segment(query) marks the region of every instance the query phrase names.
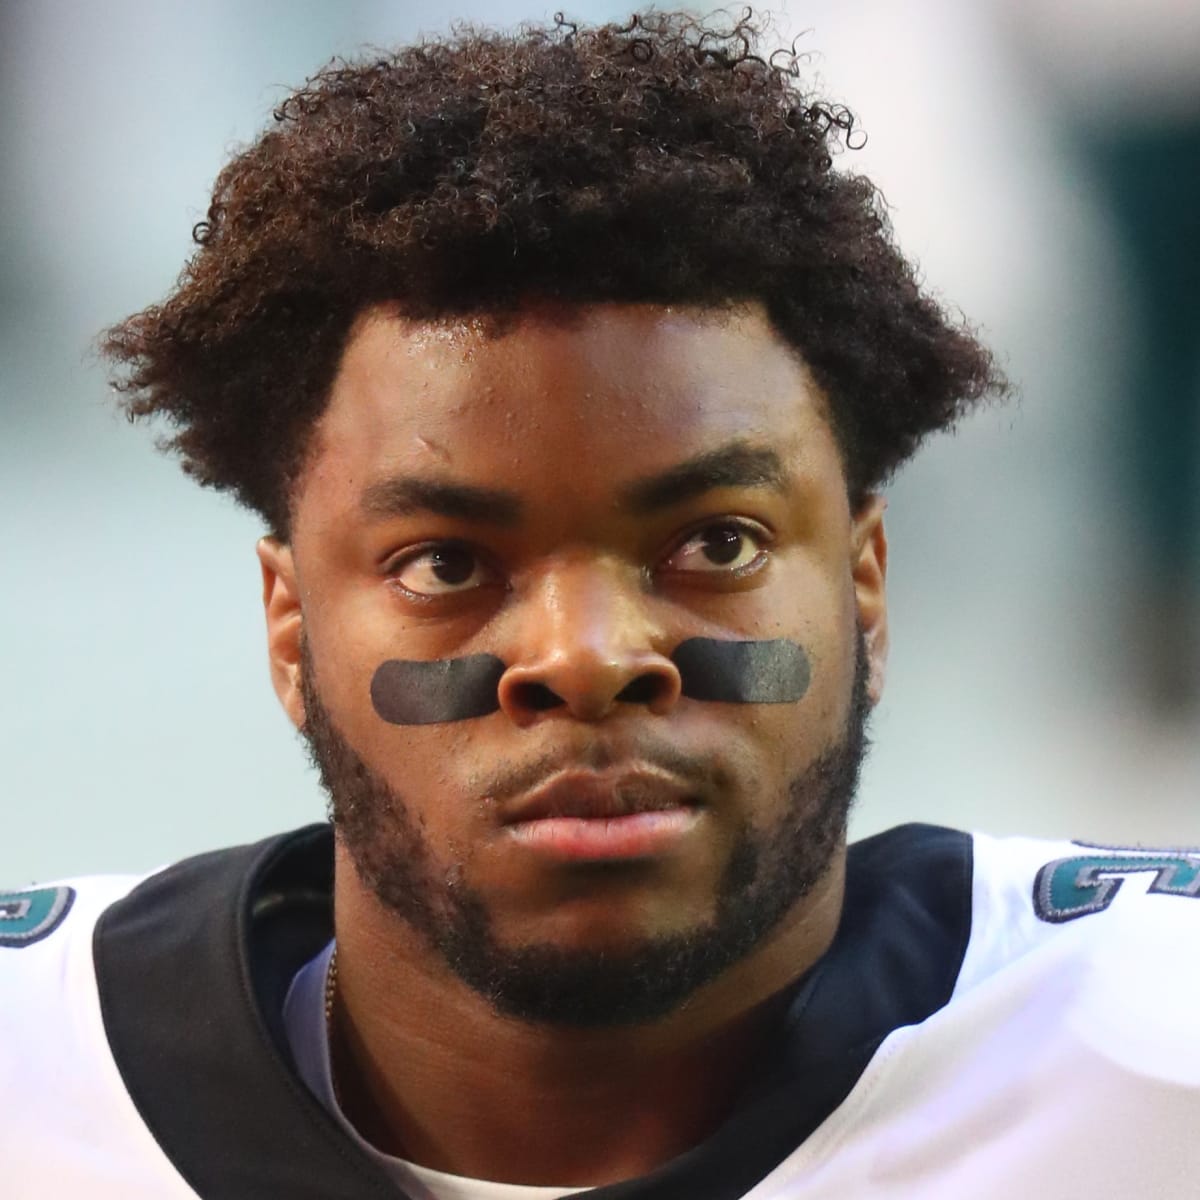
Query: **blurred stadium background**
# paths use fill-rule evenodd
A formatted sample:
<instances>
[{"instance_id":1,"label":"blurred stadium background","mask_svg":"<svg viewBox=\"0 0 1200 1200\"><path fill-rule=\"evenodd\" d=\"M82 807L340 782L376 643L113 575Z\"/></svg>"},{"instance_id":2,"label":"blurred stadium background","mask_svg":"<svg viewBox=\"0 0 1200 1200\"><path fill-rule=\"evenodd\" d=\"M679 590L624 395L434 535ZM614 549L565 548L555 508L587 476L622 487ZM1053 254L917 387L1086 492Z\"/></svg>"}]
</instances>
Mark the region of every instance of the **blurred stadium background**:
<instances>
[{"instance_id":1,"label":"blurred stadium background","mask_svg":"<svg viewBox=\"0 0 1200 1200\"><path fill-rule=\"evenodd\" d=\"M816 85L855 110L870 140L840 165L872 175L887 198L899 240L932 287L982 327L1022 394L928 447L890 490L893 661L853 832L919 819L988 830L1163 845L1200 844L1199 592L1197 470L1196 292L1175 278L1168 308L1191 351L1191 374L1147 384L1138 332L1149 294L1111 163L1101 169L1095 147L1111 135L1136 148L1156 137L1163 183L1150 219L1162 262L1200 261L1195 220L1174 230L1171 203L1200 212L1200 5L1147 0L1130 26L1115 2L797 0L774 14L781 42L797 33ZM5 0L0 5L0 544L1 550L0 881L13 885L77 872L136 869L322 817L323 798L267 681L253 519L221 497L199 491L114 413L89 343L103 326L164 295L189 252L189 234L226 154L255 135L284 91L332 57L445 29L452 16L497 25L550 16L527 0L234 2ZM585 20L623 19L629 5L583 0L569 14ZM1150 418L1145 396L1173 388L1167 408Z\"/></svg>"}]
</instances>

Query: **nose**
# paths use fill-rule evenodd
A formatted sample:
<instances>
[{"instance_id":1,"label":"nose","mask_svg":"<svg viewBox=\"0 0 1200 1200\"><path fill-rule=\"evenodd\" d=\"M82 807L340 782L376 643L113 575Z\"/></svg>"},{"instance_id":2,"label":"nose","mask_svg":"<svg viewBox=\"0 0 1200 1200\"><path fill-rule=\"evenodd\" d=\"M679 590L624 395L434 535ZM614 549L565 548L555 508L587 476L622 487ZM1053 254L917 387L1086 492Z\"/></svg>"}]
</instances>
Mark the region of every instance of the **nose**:
<instances>
[{"instance_id":1,"label":"nose","mask_svg":"<svg viewBox=\"0 0 1200 1200\"><path fill-rule=\"evenodd\" d=\"M662 636L651 617L640 582L625 565L608 561L578 560L546 570L522 602L517 643L497 689L501 710L518 725L528 726L550 711L562 710L577 719L592 722L602 720L621 705L639 705L659 716L671 711L681 695L680 672L660 648Z\"/></svg>"}]
</instances>

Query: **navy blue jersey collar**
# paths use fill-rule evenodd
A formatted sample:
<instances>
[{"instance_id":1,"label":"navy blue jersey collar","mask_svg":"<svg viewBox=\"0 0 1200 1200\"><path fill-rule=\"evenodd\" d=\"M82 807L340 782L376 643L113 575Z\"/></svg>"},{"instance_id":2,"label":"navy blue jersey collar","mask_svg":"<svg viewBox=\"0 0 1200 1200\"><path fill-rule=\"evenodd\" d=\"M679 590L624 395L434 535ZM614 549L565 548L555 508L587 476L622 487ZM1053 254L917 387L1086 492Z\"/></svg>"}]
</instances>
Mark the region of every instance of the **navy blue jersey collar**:
<instances>
[{"instance_id":1,"label":"navy blue jersey collar","mask_svg":"<svg viewBox=\"0 0 1200 1200\"><path fill-rule=\"evenodd\" d=\"M243 847L192 858L148 879L104 914L96 929L94 947L103 1019L116 1064L135 1105L163 1150L201 1200L257 1200L273 1195L295 1200L394 1200L403 1193L342 1131L294 1073L282 1025L283 1000L293 976L331 935L332 835L323 824ZM970 934L972 857L969 835L929 826L908 824L850 847L844 912L834 944L817 966L793 984L781 1007L779 1034L742 1103L712 1137L649 1175L588 1192L596 1200L737 1200L799 1145L844 1100L888 1032L925 1019L949 1001Z\"/></svg>"}]
</instances>

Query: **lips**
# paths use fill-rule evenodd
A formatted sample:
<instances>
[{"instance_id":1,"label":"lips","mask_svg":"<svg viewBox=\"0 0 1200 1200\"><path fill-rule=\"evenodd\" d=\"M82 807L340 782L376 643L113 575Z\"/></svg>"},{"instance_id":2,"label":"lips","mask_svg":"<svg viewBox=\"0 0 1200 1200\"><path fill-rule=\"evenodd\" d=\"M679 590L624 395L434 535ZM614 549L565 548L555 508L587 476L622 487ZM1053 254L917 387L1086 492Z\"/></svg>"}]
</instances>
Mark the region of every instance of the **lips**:
<instances>
[{"instance_id":1,"label":"lips","mask_svg":"<svg viewBox=\"0 0 1200 1200\"><path fill-rule=\"evenodd\" d=\"M652 768L625 768L600 772L576 770L563 771L506 805L501 820L507 825L556 818L571 818L604 820L696 806L696 799L681 781Z\"/></svg>"},{"instance_id":2,"label":"lips","mask_svg":"<svg viewBox=\"0 0 1200 1200\"><path fill-rule=\"evenodd\" d=\"M650 769L622 769L603 772L570 770L558 773L505 808L502 820L512 844L547 861L561 863L593 863L659 859L676 853L701 823L702 810L687 787L675 778Z\"/></svg>"}]
</instances>

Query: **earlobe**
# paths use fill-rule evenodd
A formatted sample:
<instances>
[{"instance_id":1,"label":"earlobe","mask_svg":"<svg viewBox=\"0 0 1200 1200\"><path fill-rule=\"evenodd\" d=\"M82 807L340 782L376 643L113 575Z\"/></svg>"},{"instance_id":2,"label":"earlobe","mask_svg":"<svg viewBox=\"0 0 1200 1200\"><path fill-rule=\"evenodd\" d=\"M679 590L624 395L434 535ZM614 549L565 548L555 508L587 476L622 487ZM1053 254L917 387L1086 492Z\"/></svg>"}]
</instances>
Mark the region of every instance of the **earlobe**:
<instances>
[{"instance_id":1,"label":"earlobe","mask_svg":"<svg viewBox=\"0 0 1200 1200\"><path fill-rule=\"evenodd\" d=\"M868 662L868 696L873 706L881 699L885 679L889 642L886 594L886 578L888 546L883 522L886 500L876 494L865 501L853 519L852 538L852 571L858 620L864 638Z\"/></svg>"},{"instance_id":2,"label":"earlobe","mask_svg":"<svg viewBox=\"0 0 1200 1200\"><path fill-rule=\"evenodd\" d=\"M303 625L299 592L291 548L274 537L263 537L258 543L256 549L262 571L263 599L267 630L269 660L272 682L281 703L295 726L301 729L305 718L300 680Z\"/></svg>"}]
</instances>

